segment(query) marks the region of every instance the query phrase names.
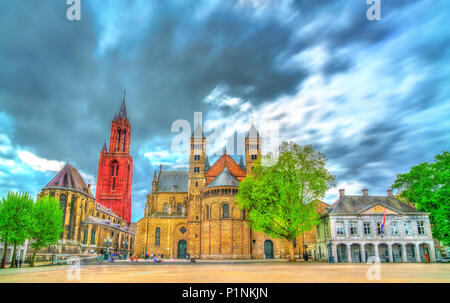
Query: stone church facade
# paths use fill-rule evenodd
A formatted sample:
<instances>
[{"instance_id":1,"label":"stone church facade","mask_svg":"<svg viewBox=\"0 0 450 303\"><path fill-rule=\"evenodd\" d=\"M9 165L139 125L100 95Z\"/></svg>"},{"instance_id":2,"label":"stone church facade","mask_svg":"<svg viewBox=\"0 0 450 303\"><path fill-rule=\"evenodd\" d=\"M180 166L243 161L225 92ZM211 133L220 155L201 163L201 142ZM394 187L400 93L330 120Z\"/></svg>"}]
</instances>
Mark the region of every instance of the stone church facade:
<instances>
[{"instance_id":1,"label":"stone church facade","mask_svg":"<svg viewBox=\"0 0 450 303\"><path fill-rule=\"evenodd\" d=\"M125 96L118 114L114 116L111 126L110 148L108 153L106 141L100 154L97 183L96 198L92 195L90 183L87 185L76 168L68 163L54 177L42 190L38 196L38 200L43 196L48 195L57 199L63 212L63 224L64 230L61 235L57 245L44 248L37 253L37 260L50 261L56 254L61 260L73 255L79 256L102 255L106 252L130 256L134 250L135 234L135 228L131 222L131 190L133 162L130 153L130 135L131 127L127 117L125 101ZM27 251L28 256L32 255L33 249Z\"/></svg>"},{"instance_id":2,"label":"stone church facade","mask_svg":"<svg viewBox=\"0 0 450 303\"><path fill-rule=\"evenodd\" d=\"M206 139L200 127L196 128L190 139L189 171L164 171L161 165L159 172L154 172L152 187L152 193L147 195L144 217L137 224L135 254L142 257L147 252L161 255L165 258L186 258L187 252L192 258L211 259L240 259L287 258L289 253L287 240L273 238L261 232L255 232L248 226L246 213L237 206L235 198L239 184L253 168L257 160L261 155L261 148L262 140L253 123L245 139L245 162L241 155L239 163L225 152L214 164L210 165L206 152ZM296 238L294 248L297 258L302 256L304 252L312 248L315 241L315 229ZM324 209L326 204L319 202L320 207ZM304 239L308 239L310 243L308 248Z\"/></svg>"}]
</instances>

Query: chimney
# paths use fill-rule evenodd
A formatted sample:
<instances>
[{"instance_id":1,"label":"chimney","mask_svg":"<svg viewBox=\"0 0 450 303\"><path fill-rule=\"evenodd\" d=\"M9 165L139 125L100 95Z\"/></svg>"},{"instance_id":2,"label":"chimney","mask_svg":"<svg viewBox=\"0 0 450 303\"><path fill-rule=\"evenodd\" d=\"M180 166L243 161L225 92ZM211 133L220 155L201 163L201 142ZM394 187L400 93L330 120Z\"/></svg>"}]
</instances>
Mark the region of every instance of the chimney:
<instances>
[{"instance_id":1,"label":"chimney","mask_svg":"<svg viewBox=\"0 0 450 303\"><path fill-rule=\"evenodd\" d=\"M339 198L341 198L345 196L345 189L339 189Z\"/></svg>"},{"instance_id":2,"label":"chimney","mask_svg":"<svg viewBox=\"0 0 450 303\"><path fill-rule=\"evenodd\" d=\"M393 194L393 190L392 189L388 189L387 192L388 197L394 197Z\"/></svg>"},{"instance_id":3,"label":"chimney","mask_svg":"<svg viewBox=\"0 0 450 303\"><path fill-rule=\"evenodd\" d=\"M363 192L363 196L368 197L368 189L363 189L362 192Z\"/></svg>"}]
</instances>

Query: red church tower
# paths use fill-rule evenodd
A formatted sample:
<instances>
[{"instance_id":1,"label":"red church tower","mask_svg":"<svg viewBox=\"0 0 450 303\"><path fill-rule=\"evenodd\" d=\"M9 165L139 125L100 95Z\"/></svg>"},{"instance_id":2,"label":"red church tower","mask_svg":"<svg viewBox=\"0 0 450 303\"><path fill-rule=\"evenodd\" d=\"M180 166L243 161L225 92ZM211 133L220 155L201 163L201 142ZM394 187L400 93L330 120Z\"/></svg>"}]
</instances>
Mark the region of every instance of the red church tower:
<instances>
[{"instance_id":1,"label":"red church tower","mask_svg":"<svg viewBox=\"0 0 450 303\"><path fill-rule=\"evenodd\" d=\"M110 138L109 151L107 150L106 141L100 154L96 191L96 200L102 205L110 209L129 223L131 222L131 209L132 203L131 199L132 185L133 160L130 154L130 149L131 127L127 117L125 98L125 92L119 113L115 115L112 122Z\"/></svg>"}]
</instances>

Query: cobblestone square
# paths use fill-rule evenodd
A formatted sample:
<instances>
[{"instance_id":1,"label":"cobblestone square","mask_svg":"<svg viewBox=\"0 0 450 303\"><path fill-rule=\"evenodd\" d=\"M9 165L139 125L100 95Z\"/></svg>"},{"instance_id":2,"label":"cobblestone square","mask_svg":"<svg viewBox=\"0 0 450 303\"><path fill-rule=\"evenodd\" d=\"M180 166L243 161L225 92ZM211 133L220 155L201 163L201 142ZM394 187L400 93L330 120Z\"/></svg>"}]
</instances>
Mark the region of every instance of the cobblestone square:
<instances>
[{"instance_id":1,"label":"cobblestone square","mask_svg":"<svg viewBox=\"0 0 450 303\"><path fill-rule=\"evenodd\" d=\"M218 263L178 264L167 264L149 265L145 264L101 265L82 265L78 275L70 265L52 266L29 268L0 270L0 283L7 283L107 283L231 283L235 282L246 283L352 283L450 283L450 266L446 264L380 264L380 280L369 280L366 274L372 265L364 264L352 264L300 263L290 264L286 262L255 262L226 264L217 262Z\"/></svg>"}]
</instances>

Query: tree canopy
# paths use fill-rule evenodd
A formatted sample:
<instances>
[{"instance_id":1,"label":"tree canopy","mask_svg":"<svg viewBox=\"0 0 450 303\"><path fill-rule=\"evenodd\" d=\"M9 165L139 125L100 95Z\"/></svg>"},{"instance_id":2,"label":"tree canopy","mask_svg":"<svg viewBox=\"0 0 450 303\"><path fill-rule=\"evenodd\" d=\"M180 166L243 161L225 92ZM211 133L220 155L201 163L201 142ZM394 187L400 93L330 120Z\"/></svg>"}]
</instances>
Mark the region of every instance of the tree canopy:
<instances>
[{"instance_id":1,"label":"tree canopy","mask_svg":"<svg viewBox=\"0 0 450 303\"><path fill-rule=\"evenodd\" d=\"M41 248L51 245L56 244L63 230L63 212L59 206L59 202L53 197L46 195L37 201L32 210L32 221L30 227L30 235L33 240L30 246L34 248L34 250L30 265L33 266L37 251Z\"/></svg>"},{"instance_id":2,"label":"tree canopy","mask_svg":"<svg viewBox=\"0 0 450 303\"><path fill-rule=\"evenodd\" d=\"M443 242L446 246L450 245L450 239L449 235L450 231L450 152L444 151L443 153L435 156L434 163L429 163L425 162L415 166L407 173L402 174L398 174L393 186L393 188L398 189L400 196L415 204L418 210L424 211L430 213L430 222L433 226L432 231L435 238Z\"/></svg>"},{"instance_id":3,"label":"tree canopy","mask_svg":"<svg viewBox=\"0 0 450 303\"><path fill-rule=\"evenodd\" d=\"M251 228L257 231L262 231L273 237L287 239L290 243L290 260L294 261L293 240L302 233L311 230L318 222L319 216L315 208L316 200L324 197L329 187L334 186L335 177L329 173L325 166L327 161L325 155L313 149L311 145L300 146L292 142L282 142L277 163L271 166L262 166L260 158L254 169L253 174L249 174L239 185L239 191L236 197L239 207L247 211L248 222Z\"/></svg>"},{"instance_id":4,"label":"tree canopy","mask_svg":"<svg viewBox=\"0 0 450 303\"><path fill-rule=\"evenodd\" d=\"M2 198L2 202L0 208L0 238L4 243L5 247L7 247L7 243L14 244L14 249L11 266L14 267L14 261L16 257L16 251L17 245L21 245L29 236L29 227L32 220L31 213L34 203L34 201L30 194L25 192L19 192L10 191L5 198ZM5 267L6 249L2 261L2 267Z\"/></svg>"}]
</instances>

